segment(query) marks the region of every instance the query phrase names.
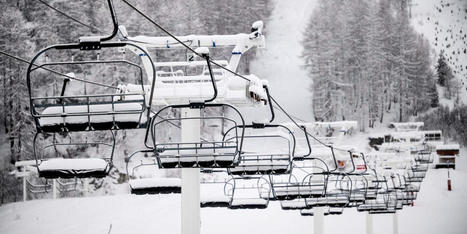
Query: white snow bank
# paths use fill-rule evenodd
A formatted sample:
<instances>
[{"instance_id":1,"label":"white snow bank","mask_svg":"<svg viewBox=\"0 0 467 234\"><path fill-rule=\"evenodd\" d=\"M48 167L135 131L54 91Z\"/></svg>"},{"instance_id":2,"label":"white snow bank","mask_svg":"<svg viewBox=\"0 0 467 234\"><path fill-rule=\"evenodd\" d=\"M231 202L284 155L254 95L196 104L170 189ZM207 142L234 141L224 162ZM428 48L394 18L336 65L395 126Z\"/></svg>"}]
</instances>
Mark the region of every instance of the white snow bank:
<instances>
[{"instance_id":1,"label":"white snow bank","mask_svg":"<svg viewBox=\"0 0 467 234\"><path fill-rule=\"evenodd\" d=\"M129 114L118 114L118 112L143 112L142 105L137 103L116 103L112 108L112 104L89 105L89 111L87 105L65 106L65 108L58 106L45 108L41 115L54 115L56 116L69 114L74 115L80 115L78 116L56 117L41 117L39 120L41 126L57 125L64 122L69 123L86 123L89 121L88 116L90 116L90 123L97 123L112 122L114 116L116 122L139 122L141 116L142 118L141 122L145 122L145 115L139 115L141 113ZM116 114L110 114L95 115L98 113L104 113L107 112L111 112Z\"/></svg>"}]
</instances>

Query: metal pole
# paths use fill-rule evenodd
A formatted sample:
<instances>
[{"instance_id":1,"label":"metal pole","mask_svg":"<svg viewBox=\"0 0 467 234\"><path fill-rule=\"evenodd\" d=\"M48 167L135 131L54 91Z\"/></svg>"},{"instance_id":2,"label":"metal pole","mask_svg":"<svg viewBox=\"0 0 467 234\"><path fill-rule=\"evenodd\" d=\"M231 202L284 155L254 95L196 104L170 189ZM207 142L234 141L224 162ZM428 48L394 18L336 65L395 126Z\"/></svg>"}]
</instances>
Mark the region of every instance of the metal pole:
<instances>
[{"instance_id":1,"label":"metal pole","mask_svg":"<svg viewBox=\"0 0 467 234\"><path fill-rule=\"evenodd\" d=\"M57 197L57 182L56 180L58 179L53 179L52 190L53 195L53 199L56 199Z\"/></svg>"},{"instance_id":2,"label":"metal pole","mask_svg":"<svg viewBox=\"0 0 467 234\"><path fill-rule=\"evenodd\" d=\"M23 176L23 201L26 201L27 199L27 180L26 176Z\"/></svg>"},{"instance_id":3,"label":"metal pole","mask_svg":"<svg viewBox=\"0 0 467 234\"><path fill-rule=\"evenodd\" d=\"M368 212L366 212L366 234L373 234L373 219L372 215Z\"/></svg>"},{"instance_id":4,"label":"metal pole","mask_svg":"<svg viewBox=\"0 0 467 234\"><path fill-rule=\"evenodd\" d=\"M199 234L200 232L200 168L182 168L182 179L181 202L181 234ZM188 119L181 121L181 138L182 142L198 142L200 138L200 119ZM183 108L182 111L182 117L200 117L200 109Z\"/></svg>"},{"instance_id":5,"label":"metal pole","mask_svg":"<svg viewBox=\"0 0 467 234\"><path fill-rule=\"evenodd\" d=\"M316 234L324 234L324 211L325 207L314 207L313 210L314 210L313 219L313 233ZM313 160L313 168L317 168L316 164L316 160ZM313 169L316 170L318 169Z\"/></svg>"},{"instance_id":6,"label":"metal pole","mask_svg":"<svg viewBox=\"0 0 467 234\"><path fill-rule=\"evenodd\" d=\"M84 189L84 196L87 197L88 195L88 191L89 183L88 178L84 178L84 182L83 180L84 186L83 185Z\"/></svg>"},{"instance_id":7,"label":"metal pole","mask_svg":"<svg viewBox=\"0 0 467 234\"><path fill-rule=\"evenodd\" d=\"M393 214L393 234L398 234L398 216L397 212Z\"/></svg>"}]
</instances>

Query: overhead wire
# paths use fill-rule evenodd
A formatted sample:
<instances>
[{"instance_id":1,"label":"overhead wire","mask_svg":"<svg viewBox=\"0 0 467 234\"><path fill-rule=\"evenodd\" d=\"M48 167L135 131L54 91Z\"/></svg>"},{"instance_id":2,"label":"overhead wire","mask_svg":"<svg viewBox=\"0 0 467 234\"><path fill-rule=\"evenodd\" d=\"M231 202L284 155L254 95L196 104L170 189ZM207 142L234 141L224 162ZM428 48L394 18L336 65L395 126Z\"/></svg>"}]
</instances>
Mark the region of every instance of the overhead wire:
<instances>
[{"instance_id":1,"label":"overhead wire","mask_svg":"<svg viewBox=\"0 0 467 234\"><path fill-rule=\"evenodd\" d=\"M183 41L179 39L174 35L152 19L147 15L132 4L126 0L120 0L123 2L147 20L165 33L172 38L181 45L194 54L202 58L202 55L197 52ZM38 1L73 21L91 29L94 29L103 32L95 26L86 24L82 22L60 10L52 6L46 2L42 0L38 0ZM280 110L299 128L302 127L297 123L295 119L303 122L307 122L303 120L290 114L270 95L271 99ZM222 65L211 59L209 59L209 62L230 73L235 76L243 79L247 81L251 81L250 79ZM103 86L111 88L118 89L118 87L111 86L94 82L71 77L65 74L60 73L48 68L40 67L41 68L60 75L64 76L68 78L80 81ZM305 132L316 141L324 146L343 151L347 151L349 150L341 149L325 143L307 131ZM0 53L19 60L25 62L30 63L25 60L15 56L10 55L4 52L0 51ZM32 65L39 66L34 64Z\"/></svg>"},{"instance_id":2,"label":"overhead wire","mask_svg":"<svg viewBox=\"0 0 467 234\"><path fill-rule=\"evenodd\" d=\"M69 79L91 84L105 87L114 89L118 89L118 87L100 83L98 82L91 81L78 78L70 76L54 70L41 66L40 66L36 64L32 64L38 68L43 69L45 70L61 76L63 76ZM2 54L8 57L15 59L24 63L30 64L30 62L22 58L8 53L0 50L0 54Z\"/></svg>"},{"instance_id":3,"label":"overhead wire","mask_svg":"<svg viewBox=\"0 0 467 234\"><path fill-rule=\"evenodd\" d=\"M188 50L192 52L197 56L202 57L202 55L198 53L192 48L179 39L173 34L152 19L147 15L132 4L126 0L120 0L138 13L140 15L146 19L162 31L179 43ZM270 95L271 98L275 104L298 128L302 128L289 113ZM221 65L210 59L209 61L224 70L236 76L248 81L252 81L244 76ZM316 141L324 146L332 148L337 150L349 152L349 150L345 149L341 149L325 143L307 131L305 132Z\"/></svg>"},{"instance_id":4,"label":"overhead wire","mask_svg":"<svg viewBox=\"0 0 467 234\"><path fill-rule=\"evenodd\" d=\"M102 30L101 30L95 26L91 25L92 24L87 24L73 17L61 10L51 5L43 0L36 0L38 1L44 5L55 11L69 19L81 25L90 29L92 29L97 30L97 31L102 33Z\"/></svg>"}]
</instances>

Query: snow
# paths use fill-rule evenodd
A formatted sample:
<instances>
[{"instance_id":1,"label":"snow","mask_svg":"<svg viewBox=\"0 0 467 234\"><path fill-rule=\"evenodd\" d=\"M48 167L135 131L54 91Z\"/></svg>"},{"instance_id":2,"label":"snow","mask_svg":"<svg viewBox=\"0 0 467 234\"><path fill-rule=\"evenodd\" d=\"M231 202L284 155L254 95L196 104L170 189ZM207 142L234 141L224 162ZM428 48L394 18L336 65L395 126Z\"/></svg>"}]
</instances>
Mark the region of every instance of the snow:
<instances>
[{"instance_id":1,"label":"snow","mask_svg":"<svg viewBox=\"0 0 467 234\"><path fill-rule=\"evenodd\" d=\"M460 148L459 144L445 144L443 145L438 145L436 146L436 150L459 150Z\"/></svg>"},{"instance_id":2,"label":"snow","mask_svg":"<svg viewBox=\"0 0 467 234\"><path fill-rule=\"evenodd\" d=\"M54 200L37 200L7 204L0 207L0 233L8 234L13 233L108 233L109 228L112 223L112 234L127 233L138 233L143 234L157 232L167 234L180 233L180 195L137 195L120 194L120 195L79 198L69 198ZM450 171L454 190L448 193L446 186L447 173L445 169L436 170L430 169L419 193L414 207L404 207L403 211L398 211L400 234L422 233L427 234L443 233L458 234L466 233L467 225L465 218L465 210L467 206L467 184L462 182L467 176L467 158L459 158L458 169ZM271 201L266 210L233 210L218 208L205 208L201 209L202 234L213 234L221 232L227 234L250 233L267 233L271 234L288 233L309 233L313 226L313 217L301 217L299 211L285 211L281 210L280 202ZM347 233L365 233L365 213L358 212L354 209L344 209L343 215L335 216L326 216L324 220L326 234L341 234L344 226ZM392 234L392 215L373 215L375 233L382 234Z\"/></svg>"},{"instance_id":3,"label":"snow","mask_svg":"<svg viewBox=\"0 0 467 234\"><path fill-rule=\"evenodd\" d=\"M272 13L271 19L266 25L265 31L267 50L257 50L257 58L251 64L251 72L264 79L268 79L271 93L282 106L286 107L287 111L307 120L313 120L311 104L311 94L309 90L311 82L307 75L306 71L302 69L303 61L300 57L302 48L301 41L303 37L302 33L314 6L316 5L317 1L305 0L296 0L292 1L274 0L275 7ZM281 116L277 116L277 120L283 120ZM296 104L300 101L300 105Z\"/></svg>"},{"instance_id":4,"label":"snow","mask_svg":"<svg viewBox=\"0 0 467 234\"><path fill-rule=\"evenodd\" d=\"M88 171L95 170L105 170L110 166L106 160L98 158L75 158L71 159L59 158L51 158L46 161L42 161L38 168L41 171L72 170L90 170Z\"/></svg>"},{"instance_id":5,"label":"snow","mask_svg":"<svg viewBox=\"0 0 467 234\"><path fill-rule=\"evenodd\" d=\"M161 187L181 187L181 179L177 178L143 178L139 179L131 179L129 180L129 184L132 189L152 188Z\"/></svg>"},{"instance_id":6,"label":"snow","mask_svg":"<svg viewBox=\"0 0 467 234\"><path fill-rule=\"evenodd\" d=\"M38 120L41 126L46 126L59 125L64 122L69 123L86 123L89 121L88 116L90 116L90 123L98 123L113 122L113 116L116 122L140 122L140 115L141 117L141 122L146 122L146 116L140 113L144 111L142 105L137 103L115 103L114 105L110 104L89 105L89 112L87 105L76 105L61 107L63 106L49 107L47 108L40 114L46 116L60 116L64 114L68 114L71 116L63 117L42 117ZM120 114L117 112L130 112L136 114Z\"/></svg>"}]
</instances>

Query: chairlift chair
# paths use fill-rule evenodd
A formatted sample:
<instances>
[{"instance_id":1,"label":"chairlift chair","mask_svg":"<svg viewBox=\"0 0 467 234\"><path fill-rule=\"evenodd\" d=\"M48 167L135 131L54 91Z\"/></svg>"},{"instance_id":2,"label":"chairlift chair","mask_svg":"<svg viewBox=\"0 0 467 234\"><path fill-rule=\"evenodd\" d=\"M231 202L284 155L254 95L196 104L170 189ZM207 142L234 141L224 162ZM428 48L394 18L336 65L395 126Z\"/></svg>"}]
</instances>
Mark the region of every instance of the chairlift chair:
<instances>
[{"instance_id":1,"label":"chairlift chair","mask_svg":"<svg viewBox=\"0 0 467 234\"><path fill-rule=\"evenodd\" d=\"M302 127L307 144L308 151L305 155L293 158L293 167L294 169L290 175L270 175L270 179L274 198L278 200L291 200L301 198L321 197L325 195L327 181L327 177L330 172L329 168L325 161L319 158L310 157L311 151L311 147L305 127L303 125ZM277 179L281 177L281 180Z\"/></svg>"},{"instance_id":2,"label":"chairlift chair","mask_svg":"<svg viewBox=\"0 0 467 234\"><path fill-rule=\"evenodd\" d=\"M263 209L267 208L269 203L269 199L271 196L271 187L269 182L266 178L262 177L233 177L227 181L225 188L225 194L230 197L230 201L229 206L230 209Z\"/></svg>"},{"instance_id":3,"label":"chairlift chair","mask_svg":"<svg viewBox=\"0 0 467 234\"><path fill-rule=\"evenodd\" d=\"M251 125L233 127L226 131L224 139L232 139L237 136L231 136L232 132L249 130L245 134L243 140L243 149L240 153L240 163L234 167L228 169L228 173L231 175L238 175L243 176L254 175L289 174L292 168L292 161L295 150L295 138L291 131L286 127L282 125L270 124L261 124L255 123Z\"/></svg>"},{"instance_id":4,"label":"chairlift chair","mask_svg":"<svg viewBox=\"0 0 467 234\"><path fill-rule=\"evenodd\" d=\"M315 213L313 209L301 209L300 212L301 216L314 216L314 212ZM328 216L330 214L329 209L325 209L324 212L324 216Z\"/></svg>"},{"instance_id":5,"label":"chairlift chair","mask_svg":"<svg viewBox=\"0 0 467 234\"><path fill-rule=\"evenodd\" d=\"M118 25L114 13L112 1L108 0L113 22L113 31L111 35L105 36L81 37L79 43L59 44L47 47L39 51L33 58L28 67L26 75L28 91L30 102L30 110L36 124L37 131L50 133L55 132L105 130L145 128L149 117L149 110L151 106L153 94L152 88L148 92L144 88L143 76L145 72L153 75L149 78L154 86L155 80L155 69L153 64L152 71L146 71L137 63L122 59L100 60L101 54L106 56L110 49L123 48L127 47L141 52L140 58L152 62L151 58L143 47L129 42L106 42L116 36ZM138 75L135 80L140 84L139 92L123 93L119 86L113 85L116 81L112 79L106 83L99 83L95 78L86 80L85 74L93 67L105 68L105 66L122 67L126 66L134 70ZM51 54L55 57L55 53L65 56L73 55L70 60L69 56L65 61L49 61L41 59L42 55ZM49 88L43 88L44 82L54 83L63 81L61 92L55 92L54 85ZM73 72L66 75L57 71L58 68L67 72ZM73 90L68 90L67 86L75 84ZM132 72L126 72L129 77L134 76ZM47 72L38 72L41 67ZM73 58L83 58L83 60L73 60ZM94 68L93 72L98 71Z\"/></svg>"},{"instance_id":6,"label":"chairlift chair","mask_svg":"<svg viewBox=\"0 0 467 234\"><path fill-rule=\"evenodd\" d=\"M230 204L230 197L226 195L225 191L226 191L227 182L226 178L227 174L226 175L225 171L218 173L216 172L207 174L203 174L200 186L200 204L201 208L228 208Z\"/></svg>"},{"instance_id":7,"label":"chairlift chair","mask_svg":"<svg viewBox=\"0 0 467 234\"><path fill-rule=\"evenodd\" d=\"M70 132L63 134L53 133L49 134L45 133L37 133L34 138L33 145L33 151L39 176L49 179L64 178L101 178L107 176L113 165L112 161L115 147L115 134L110 130L110 139L106 140L109 142L98 140L88 140L86 135L75 135ZM91 157L91 155L99 155L102 154L107 154L107 156L99 158ZM79 139L80 137L85 139Z\"/></svg>"},{"instance_id":8,"label":"chairlift chair","mask_svg":"<svg viewBox=\"0 0 467 234\"><path fill-rule=\"evenodd\" d=\"M237 109L231 105L219 103L193 103L185 105L171 105L164 107L157 112L152 119L150 133L153 141L146 144L149 148L153 148L158 164L160 168L223 168L234 167L239 161L239 153L242 148L244 131L241 127L244 123L243 117ZM181 129L179 128L183 121L200 121L201 140L190 142L183 142L181 139ZM200 109L201 113L199 117L183 117L180 113L183 108L191 108ZM228 139L224 138L223 131L226 127L231 127L235 129L232 133L233 137ZM226 111L232 116L225 116ZM166 134L168 130L171 134ZM203 138L203 134L208 135Z\"/></svg>"},{"instance_id":9,"label":"chairlift chair","mask_svg":"<svg viewBox=\"0 0 467 234\"><path fill-rule=\"evenodd\" d=\"M298 199L288 200L280 200L281 208L283 210L297 210L306 209L308 206L305 198L296 198Z\"/></svg>"},{"instance_id":10,"label":"chairlift chair","mask_svg":"<svg viewBox=\"0 0 467 234\"><path fill-rule=\"evenodd\" d=\"M160 171L157 165L157 162L153 155L153 149L146 149L144 150L139 150L133 153L128 157L126 159L126 170L129 177L129 184L130 190L132 194L140 195L149 194L160 194L181 193L181 178L168 178L161 175L157 175ZM141 158L135 157L136 155L140 155L145 153L145 157ZM129 172L131 167L131 173Z\"/></svg>"}]
</instances>

